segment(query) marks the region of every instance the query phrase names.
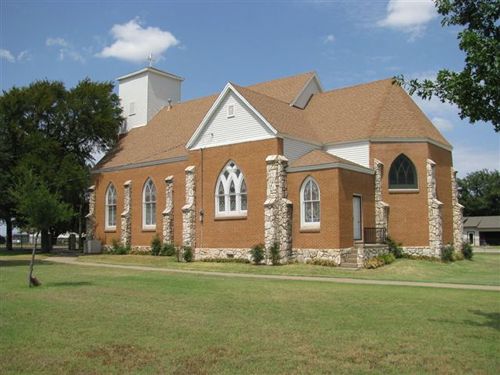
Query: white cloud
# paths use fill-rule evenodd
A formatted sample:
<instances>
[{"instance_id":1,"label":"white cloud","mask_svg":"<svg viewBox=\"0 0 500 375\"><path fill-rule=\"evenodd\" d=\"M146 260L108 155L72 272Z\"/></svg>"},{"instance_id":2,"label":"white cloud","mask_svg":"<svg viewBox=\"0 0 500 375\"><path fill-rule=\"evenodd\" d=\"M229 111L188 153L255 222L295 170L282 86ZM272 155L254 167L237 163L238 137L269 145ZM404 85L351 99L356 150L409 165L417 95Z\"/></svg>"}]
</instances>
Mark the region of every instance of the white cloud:
<instances>
[{"instance_id":1,"label":"white cloud","mask_svg":"<svg viewBox=\"0 0 500 375\"><path fill-rule=\"evenodd\" d=\"M453 124L450 120L440 117L433 117L431 121L440 131L444 132L449 131L453 129Z\"/></svg>"},{"instance_id":2,"label":"white cloud","mask_svg":"<svg viewBox=\"0 0 500 375\"><path fill-rule=\"evenodd\" d=\"M50 37L46 39L46 45L49 46L53 46L68 47L68 42L65 41L65 39L59 37L55 38L50 38Z\"/></svg>"},{"instance_id":3,"label":"white cloud","mask_svg":"<svg viewBox=\"0 0 500 375\"><path fill-rule=\"evenodd\" d=\"M381 27L387 27L396 29L411 34L410 38L413 39L422 33L427 23L437 16L437 14L433 0L389 0L387 7L387 14L385 18L377 22L377 25Z\"/></svg>"},{"instance_id":4,"label":"white cloud","mask_svg":"<svg viewBox=\"0 0 500 375\"><path fill-rule=\"evenodd\" d=\"M15 58L12 53L8 50L4 49L0 49L0 59L5 60L9 62L14 63L15 62Z\"/></svg>"},{"instance_id":5,"label":"white cloud","mask_svg":"<svg viewBox=\"0 0 500 375\"><path fill-rule=\"evenodd\" d=\"M459 177L465 177L468 173L482 169L496 170L500 170L500 147L495 150L486 150L480 147L482 145L472 146L466 146L460 145L455 147L453 151L454 167L458 172Z\"/></svg>"},{"instance_id":6,"label":"white cloud","mask_svg":"<svg viewBox=\"0 0 500 375\"><path fill-rule=\"evenodd\" d=\"M20 52L17 57L17 61L21 62L22 61L30 61L32 57L29 51L28 50L24 50Z\"/></svg>"},{"instance_id":7,"label":"white cloud","mask_svg":"<svg viewBox=\"0 0 500 375\"><path fill-rule=\"evenodd\" d=\"M326 44L333 43L336 39L334 35L332 34L327 35L324 39L324 43Z\"/></svg>"},{"instance_id":8,"label":"white cloud","mask_svg":"<svg viewBox=\"0 0 500 375\"><path fill-rule=\"evenodd\" d=\"M59 51L58 58L61 61L68 59L82 63L85 63L86 60L82 54L82 53L77 50L71 43L60 37L52 38L46 38L46 45L50 47L59 47Z\"/></svg>"},{"instance_id":9,"label":"white cloud","mask_svg":"<svg viewBox=\"0 0 500 375\"><path fill-rule=\"evenodd\" d=\"M179 42L172 33L160 29L156 27L142 27L139 23L138 19L134 19L126 23L114 25L111 30L111 34L115 40L113 44L104 48L97 56L106 58L111 57L137 63L147 60L150 53L157 59L162 57L162 55L168 48L176 46Z\"/></svg>"}]
</instances>

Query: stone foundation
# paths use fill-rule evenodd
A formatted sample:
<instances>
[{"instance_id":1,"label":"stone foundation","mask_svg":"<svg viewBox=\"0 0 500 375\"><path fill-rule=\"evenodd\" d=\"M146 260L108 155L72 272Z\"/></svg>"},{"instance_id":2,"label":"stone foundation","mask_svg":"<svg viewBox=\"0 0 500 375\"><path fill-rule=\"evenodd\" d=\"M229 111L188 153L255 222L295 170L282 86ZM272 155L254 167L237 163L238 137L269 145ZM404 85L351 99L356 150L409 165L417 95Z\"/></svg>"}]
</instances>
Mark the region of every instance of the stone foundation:
<instances>
[{"instance_id":1,"label":"stone foundation","mask_svg":"<svg viewBox=\"0 0 500 375\"><path fill-rule=\"evenodd\" d=\"M353 248L357 250L357 261L358 267L364 267L364 262L372 258L385 254L389 253L389 248L385 245L373 245L367 246L366 245L362 246Z\"/></svg>"},{"instance_id":2,"label":"stone foundation","mask_svg":"<svg viewBox=\"0 0 500 375\"><path fill-rule=\"evenodd\" d=\"M243 259L251 261L251 249L247 248L196 248L194 254L194 260L211 259Z\"/></svg>"},{"instance_id":3,"label":"stone foundation","mask_svg":"<svg viewBox=\"0 0 500 375\"><path fill-rule=\"evenodd\" d=\"M419 256L426 257L432 257L436 258L437 257L435 251L429 247L418 246L414 246L412 247L402 247L403 253L412 256L421 257Z\"/></svg>"},{"instance_id":4,"label":"stone foundation","mask_svg":"<svg viewBox=\"0 0 500 375\"><path fill-rule=\"evenodd\" d=\"M306 263L311 262L315 260L327 260L339 265L344 261L350 253L352 248L332 249L303 249L293 248L291 259L300 263Z\"/></svg>"}]
</instances>

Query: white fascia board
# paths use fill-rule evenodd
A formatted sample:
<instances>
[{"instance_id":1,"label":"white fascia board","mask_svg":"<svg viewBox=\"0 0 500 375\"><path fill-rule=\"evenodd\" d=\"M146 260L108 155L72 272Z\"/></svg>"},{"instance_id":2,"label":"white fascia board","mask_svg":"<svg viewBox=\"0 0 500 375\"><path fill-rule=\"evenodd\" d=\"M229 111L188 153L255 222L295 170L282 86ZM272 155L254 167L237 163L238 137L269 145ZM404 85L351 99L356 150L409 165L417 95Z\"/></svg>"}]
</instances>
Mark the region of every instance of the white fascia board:
<instances>
[{"instance_id":1,"label":"white fascia board","mask_svg":"<svg viewBox=\"0 0 500 375\"><path fill-rule=\"evenodd\" d=\"M311 145L316 146L320 149L323 147L323 143L310 140L306 140L303 138L298 137L286 134L287 133L277 133L277 136L280 138L299 142L304 143Z\"/></svg>"},{"instance_id":2,"label":"white fascia board","mask_svg":"<svg viewBox=\"0 0 500 375\"><path fill-rule=\"evenodd\" d=\"M324 92L324 90L320 81L318 77L316 72L313 72L313 74L311 78L307 81L299 92L289 105L292 106L294 106L301 95L305 89L309 84L312 80L315 80L320 90L320 92Z\"/></svg>"},{"instance_id":3,"label":"white fascia board","mask_svg":"<svg viewBox=\"0 0 500 375\"><path fill-rule=\"evenodd\" d=\"M116 80L120 81L139 75L143 73L148 72L154 73L159 75L182 81L184 80L184 78L152 67L147 67L140 70L118 77Z\"/></svg>"},{"instance_id":4,"label":"white fascia board","mask_svg":"<svg viewBox=\"0 0 500 375\"><path fill-rule=\"evenodd\" d=\"M406 138L402 137L388 137L386 138L374 138L369 140L373 143L424 143L426 142L449 151L453 151L453 146L449 146L433 140L429 138L425 137Z\"/></svg>"},{"instance_id":5,"label":"white fascia board","mask_svg":"<svg viewBox=\"0 0 500 375\"><path fill-rule=\"evenodd\" d=\"M332 169L339 168L366 174L373 175L375 174L375 171L369 168L364 167L360 165L359 166L350 164L337 162L328 163L316 165L296 167L288 167L286 171L290 173L297 172L312 171L317 170Z\"/></svg>"},{"instance_id":6,"label":"white fascia board","mask_svg":"<svg viewBox=\"0 0 500 375\"><path fill-rule=\"evenodd\" d=\"M270 135L265 137L260 137L250 138L243 140L233 141L221 142L216 144L210 145L206 145L202 147L194 147L189 150L198 150L202 148L204 149L216 147L232 145L236 144L243 143L258 141L270 139L274 138L275 137Z\"/></svg>"},{"instance_id":7,"label":"white fascia board","mask_svg":"<svg viewBox=\"0 0 500 375\"><path fill-rule=\"evenodd\" d=\"M256 116L264 123L269 131L274 135L278 135L277 130L255 109L234 87L229 81L223 90L207 113L204 117L202 121L187 143L185 148L190 149L196 141L206 126L214 113L218 108L221 103L225 97L230 91L234 93Z\"/></svg>"}]
</instances>

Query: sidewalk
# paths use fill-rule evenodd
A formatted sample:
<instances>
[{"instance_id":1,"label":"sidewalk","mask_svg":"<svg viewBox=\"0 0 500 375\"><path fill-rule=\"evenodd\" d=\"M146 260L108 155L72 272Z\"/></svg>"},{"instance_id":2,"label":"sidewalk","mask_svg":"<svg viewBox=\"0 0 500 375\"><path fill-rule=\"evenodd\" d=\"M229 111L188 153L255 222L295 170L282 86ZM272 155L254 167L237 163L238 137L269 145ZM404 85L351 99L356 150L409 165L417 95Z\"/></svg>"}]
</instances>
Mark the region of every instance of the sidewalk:
<instances>
[{"instance_id":1,"label":"sidewalk","mask_svg":"<svg viewBox=\"0 0 500 375\"><path fill-rule=\"evenodd\" d=\"M478 290L495 291L500 292L500 286L461 284L400 281L376 280L364 279L342 278L304 276L266 275L243 273L237 273L215 272L204 271L184 270L143 266L123 265L98 263L84 262L78 262L78 258L74 257L51 257L42 260L44 261L81 266L99 267L117 269L124 269L140 271L149 271L169 273L192 274L196 275L229 277L280 280L306 281L323 282L350 284L377 285L402 286L455 289L468 290Z\"/></svg>"}]
</instances>

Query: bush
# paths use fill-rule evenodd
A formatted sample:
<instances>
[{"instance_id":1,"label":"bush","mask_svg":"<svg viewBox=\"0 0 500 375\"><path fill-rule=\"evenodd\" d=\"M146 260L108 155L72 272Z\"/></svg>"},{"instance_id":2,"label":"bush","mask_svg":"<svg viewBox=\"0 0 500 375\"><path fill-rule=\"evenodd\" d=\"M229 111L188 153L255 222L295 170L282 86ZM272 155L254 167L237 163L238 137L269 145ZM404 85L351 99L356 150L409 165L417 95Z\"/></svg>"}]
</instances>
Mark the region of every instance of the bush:
<instances>
[{"instance_id":1,"label":"bush","mask_svg":"<svg viewBox=\"0 0 500 375\"><path fill-rule=\"evenodd\" d=\"M192 262L193 260L193 252L191 247L189 246L184 246L183 249L183 259L187 262Z\"/></svg>"},{"instance_id":2,"label":"bush","mask_svg":"<svg viewBox=\"0 0 500 375\"><path fill-rule=\"evenodd\" d=\"M270 252L272 265L280 265L281 256L280 255L280 248L279 243L275 242L274 242L272 246L270 248Z\"/></svg>"},{"instance_id":3,"label":"bush","mask_svg":"<svg viewBox=\"0 0 500 375\"><path fill-rule=\"evenodd\" d=\"M119 241L117 239L113 239L112 241L112 245L111 250L110 249L111 254L120 255L128 254L130 252L130 248L125 246Z\"/></svg>"},{"instance_id":4,"label":"bush","mask_svg":"<svg viewBox=\"0 0 500 375\"><path fill-rule=\"evenodd\" d=\"M160 255L165 256L172 256L176 254L176 249L174 245L170 243L165 243L162 248L161 251Z\"/></svg>"},{"instance_id":5,"label":"bush","mask_svg":"<svg viewBox=\"0 0 500 375\"><path fill-rule=\"evenodd\" d=\"M252 261L257 265L261 263L265 256L264 249L264 245L262 244L258 244L253 246L250 252Z\"/></svg>"},{"instance_id":6,"label":"bush","mask_svg":"<svg viewBox=\"0 0 500 375\"><path fill-rule=\"evenodd\" d=\"M473 256L473 249L470 243L466 242L464 242L462 246L462 253L464 258L468 260L472 260Z\"/></svg>"},{"instance_id":7,"label":"bush","mask_svg":"<svg viewBox=\"0 0 500 375\"><path fill-rule=\"evenodd\" d=\"M445 262L451 262L455 260L454 255L454 247L451 245L449 244L441 248L441 260Z\"/></svg>"},{"instance_id":8,"label":"bush","mask_svg":"<svg viewBox=\"0 0 500 375\"><path fill-rule=\"evenodd\" d=\"M155 234L151 241L151 253L153 256L157 256L161 254L162 249L162 245L159 236L156 234Z\"/></svg>"},{"instance_id":9,"label":"bush","mask_svg":"<svg viewBox=\"0 0 500 375\"><path fill-rule=\"evenodd\" d=\"M373 269L378 268L385 265L390 264L394 262L396 258L393 253L387 253L389 254L385 254L375 257L371 258L364 262L364 267L368 269Z\"/></svg>"},{"instance_id":10,"label":"bush","mask_svg":"<svg viewBox=\"0 0 500 375\"><path fill-rule=\"evenodd\" d=\"M308 264L321 266L332 267L337 267L338 265L337 263L331 260L323 259L311 259L306 262Z\"/></svg>"},{"instance_id":11,"label":"bush","mask_svg":"<svg viewBox=\"0 0 500 375\"><path fill-rule=\"evenodd\" d=\"M401 258L404 256L402 246L401 248L401 243L398 243L388 236L386 239L386 243L388 246L389 252L393 254L395 258Z\"/></svg>"}]
</instances>

